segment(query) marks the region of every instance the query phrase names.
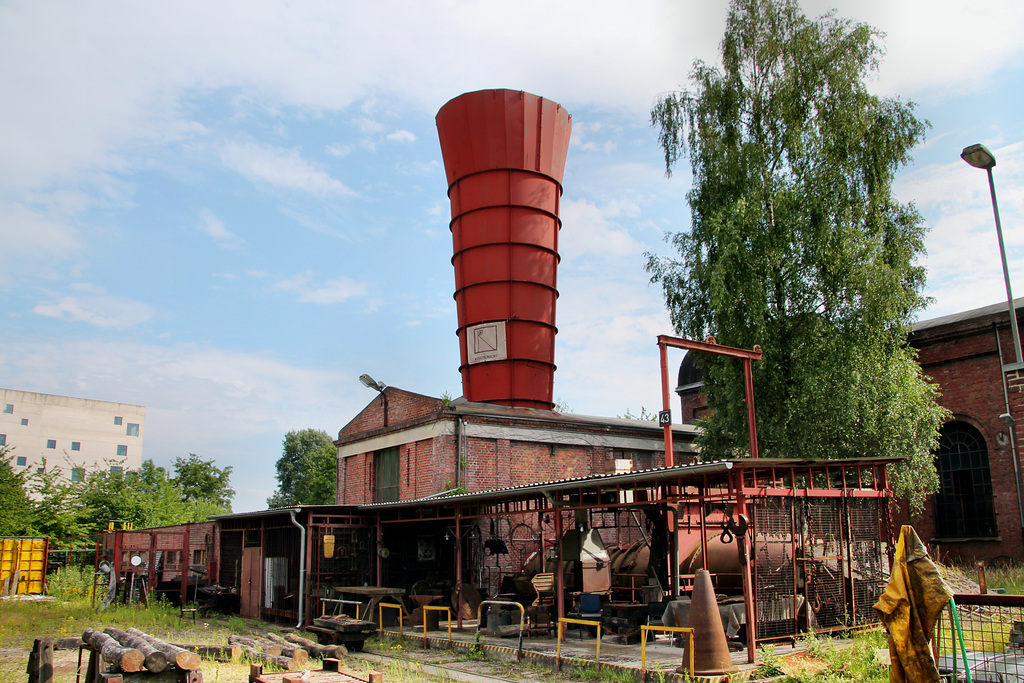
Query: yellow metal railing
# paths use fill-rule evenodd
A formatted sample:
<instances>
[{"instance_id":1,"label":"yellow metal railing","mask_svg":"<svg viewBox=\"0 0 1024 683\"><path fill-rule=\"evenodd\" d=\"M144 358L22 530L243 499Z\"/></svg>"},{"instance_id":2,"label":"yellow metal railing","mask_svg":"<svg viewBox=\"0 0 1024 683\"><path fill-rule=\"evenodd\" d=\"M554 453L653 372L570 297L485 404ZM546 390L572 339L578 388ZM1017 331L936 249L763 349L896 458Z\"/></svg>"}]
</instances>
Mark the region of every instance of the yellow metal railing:
<instances>
[{"instance_id":1,"label":"yellow metal railing","mask_svg":"<svg viewBox=\"0 0 1024 683\"><path fill-rule=\"evenodd\" d=\"M558 625L556 657L557 666L560 671L561 667L561 646L563 639L563 628L564 624L573 624L597 627L596 642L596 663L600 665L601 626L601 621L566 618L558 618Z\"/></svg>"},{"instance_id":2,"label":"yellow metal railing","mask_svg":"<svg viewBox=\"0 0 1024 683\"><path fill-rule=\"evenodd\" d=\"M427 643L427 617L428 611L440 611L445 612L447 617L448 641L452 642L452 617L450 608L443 606L432 606L426 605L422 607L423 611L423 633L424 647Z\"/></svg>"},{"instance_id":3,"label":"yellow metal railing","mask_svg":"<svg viewBox=\"0 0 1024 683\"><path fill-rule=\"evenodd\" d=\"M383 630L383 608L387 607L398 611L399 621L399 631L404 639L404 632L403 617L404 609L401 605L393 603L388 603L380 602L378 605L378 615L379 619L378 624L380 630Z\"/></svg>"},{"instance_id":4,"label":"yellow metal railing","mask_svg":"<svg viewBox=\"0 0 1024 683\"><path fill-rule=\"evenodd\" d=\"M674 627L641 625L641 675L645 680L646 674L646 653L647 631L670 632L676 632L686 634L688 638L688 677L692 679L694 672L693 629L684 627Z\"/></svg>"},{"instance_id":5,"label":"yellow metal railing","mask_svg":"<svg viewBox=\"0 0 1024 683\"><path fill-rule=\"evenodd\" d=\"M517 661L521 661L523 648L523 634L525 623L525 609L523 605L517 602L511 601L483 600L478 607L477 618L477 626L476 637L479 638L480 626L482 619L483 610L485 605L503 605L517 608L520 612L519 637L517 656Z\"/></svg>"}]
</instances>

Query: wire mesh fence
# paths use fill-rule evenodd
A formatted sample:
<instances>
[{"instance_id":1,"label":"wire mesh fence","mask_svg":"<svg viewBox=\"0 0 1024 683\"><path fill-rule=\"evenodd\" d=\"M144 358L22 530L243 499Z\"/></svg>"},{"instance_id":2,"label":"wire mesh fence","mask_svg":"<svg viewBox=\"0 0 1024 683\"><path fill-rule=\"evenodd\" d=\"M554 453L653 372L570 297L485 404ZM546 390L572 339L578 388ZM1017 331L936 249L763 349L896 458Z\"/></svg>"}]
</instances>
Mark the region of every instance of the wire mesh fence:
<instances>
[{"instance_id":1,"label":"wire mesh fence","mask_svg":"<svg viewBox=\"0 0 1024 683\"><path fill-rule=\"evenodd\" d=\"M950 682L968 680L967 669L972 683L1024 683L1024 596L992 594L957 594L954 598L963 641L958 636L952 611L949 607L941 613L933 643L942 680Z\"/></svg>"}]
</instances>

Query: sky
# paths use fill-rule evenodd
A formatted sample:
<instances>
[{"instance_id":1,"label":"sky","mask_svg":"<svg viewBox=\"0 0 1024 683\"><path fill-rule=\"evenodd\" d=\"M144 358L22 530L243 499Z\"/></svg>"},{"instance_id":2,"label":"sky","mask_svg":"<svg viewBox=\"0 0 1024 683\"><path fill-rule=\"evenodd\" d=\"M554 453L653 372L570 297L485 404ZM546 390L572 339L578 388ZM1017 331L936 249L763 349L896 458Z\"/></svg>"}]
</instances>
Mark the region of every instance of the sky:
<instances>
[{"instance_id":1,"label":"sky","mask_svg":"<svg viewBox=\"0 0 1024 683\"><path fill-rule=\"evenodd\" d=\"M445 102L467 91L495 88L524 90L561 103L572 115L572 135L563 186L554 396L576 413L613 416L661 407L657 334L673 334L660 291L644 273L645 253L671 254L663 236L689 227L687 164L667 178L649 112L658 95L684 88L694 59L715 63L728 9L725 3L660 0L497 3L450 0L356 2L0 0L0 387L146 405L145 457L165 466L191 453L233 468L234 511L260 510L276 486L274 467L287 431L316 427L334 435L376 395L357 381L363 372L388 385L432 396L461 396L449 206L434 117ZM885 33L886 57L870 86L878 94L911 100L932 128L895 184L900 200L914 203L927 221L928 319L1006 300L986 174L960 161L961 148L981 141L996 155L995 179L1011 277L1024 296L1024 113L1024 5L1015 0L968 3L945 0L805 0L801 7L812 17L834 8L838 15L869 23Z\"/></svg>"}]
</instances>

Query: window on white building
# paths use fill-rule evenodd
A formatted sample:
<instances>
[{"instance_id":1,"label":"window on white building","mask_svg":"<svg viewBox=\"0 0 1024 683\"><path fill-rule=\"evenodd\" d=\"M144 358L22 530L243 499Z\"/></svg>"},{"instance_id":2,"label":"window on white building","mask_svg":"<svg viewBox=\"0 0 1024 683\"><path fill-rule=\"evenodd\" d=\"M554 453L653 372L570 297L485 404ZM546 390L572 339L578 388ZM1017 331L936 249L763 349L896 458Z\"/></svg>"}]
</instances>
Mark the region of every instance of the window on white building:
<instances>
[{"instance_id":1,"label":"window on white building","mask_svg":"<svg viewBox=\"0 0 1024 683\"><path fill-rule=\"evenodd\" d=\"M23 426L27 426L29 422L27 418L22 418L20 422L21 425Z\"/></svg>"},{"instance_id":2,"label":"window on white building","mask_svg":"<svg viewBox=\"0 0 1024 683\"><path fill-rule=\"evenodd\" d=\"M6 404L5 403L3 412L6 414L13 414L14 407L13 404Z\"/></svg>"},{"instance_id":3,"label":"window on white building","mask_svg":"<svg viewBox=\"0 0 1024 683\"><path fill-rule=\"evenodd\" d=\"M118 445L116 452L117 456L126 457L127 455L127 445Z\"/></svg>"},{"instance_id":4,"label":"window on white building","mask_svg":"<svg viewBox=\"0 0 1024 683\"><path fill-rule=\"evenodd\" d=\"M0 434L0 446L5 446L6 444L6 434Z\"/></svg>"},{"instance_id":5,"label":"window on white building","mask_svg":"<svg viewBox=\"0 0 1024 683\"><path fill-rule=\"evenodd\" d=\"M137 437L139 433L139 425L134 423L128 423L126 431L127 436Z\"/></svg>"},{"instance_id":6,"label":"window on white building","mask_svg":"<svg viewBox=\"0 0 1024 683\"><path fill-rule=\"evenodd\" d=\"M114 465L110 467L110 472L113 474L119 474L122 472L122 468L123 467Z\"/></svg>"},{"instance_id":7,"label":"window on white building","mask_svg":"<svg viewBox=\"0 0 1024 683\"><path fill-rule=\"evenodd\" d=\"M17 466L26 466L27 462L27 458L24 456L19 456L16 458L16 462Z\"/></svg>"},{"instance_id":8,"label":"window on white building","mask_svg":"<svg viewBox=\"0 0 1024 683\"><path fill-rule=\"evenodd\" d=\"M85 467L76 467L71 469L71 478L72 482L79 482L84 481L85 475Z\"/></svg>"},{"instance_id":9,"label":"window on white building","mask_svg":"<svg viewBox=\"0 0 1024 683\"><path fill-rule=\"evenodd\" d=\"M71 444L71 450L74 451L79 451L81 450L81 446L80 442L74 441Z\"/></svg>"},{"instance_id":10,"label":"window on white building","mask_svg":"<svg viewBox=\"0 0 1024 683\"><path fill-rule=\"evenodd\" d=\"M54 439L48 439L47 442L47 446L46 444L47 449L56 449L56 440Z\"/></svg>"},{"instance_id":11,"label":"window on white building","mask_svg":"<svg viewBox=\"0 0 1024 683\"><path fill-rule=\"evenodd\" d=\"M114 424L118 426L122 425L124 419L120 416L115 416L114 419Z\"/></svg>"}]
</instances>

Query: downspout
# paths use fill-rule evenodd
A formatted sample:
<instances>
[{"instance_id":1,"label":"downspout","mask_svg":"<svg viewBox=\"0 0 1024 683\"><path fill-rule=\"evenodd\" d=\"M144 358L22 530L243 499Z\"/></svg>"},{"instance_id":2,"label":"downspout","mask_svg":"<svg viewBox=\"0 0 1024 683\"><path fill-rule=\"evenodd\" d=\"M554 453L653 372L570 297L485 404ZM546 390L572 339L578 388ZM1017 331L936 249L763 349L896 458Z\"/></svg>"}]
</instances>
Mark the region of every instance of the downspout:
<instances>
[{"instance_id":1,"label":"downspout","mask_svg":"<svg viewBox=\"0 0 1024 683\"><path fill-rule=\"evenodd\" d=\"M461 467L463 451L462 437L464 428L461 415L457 415L455 429L456 453L456 478L454 488L458 491L461 481Z\"/></svg>"},{"instance_id":2,"label":"downspout","mask_svg":"<svg viewBox=\"0 0 1024 683\"><path fill-rule=\"evenodd\" d=\"M993 330L997 345L997 350L1000 367L1001 382L1004 396L1005 411L1004 415L1008 418L1007 425L1009 433L1010 445L1016 489L1019 517L1022 539L1024 539L1024 502L1022 496L1020 475L1015 433L1015 426L1008 394L1008 390L1003 362L1001 344L996 323L993 323Z\"/></svg>"},{"instance_id":3,"label":"downspout","mask_svg":"<svg viewBox=\"0 0 1024 683\"><path fill-rule=\"evenodd\" d=\"M299 579L298 623L295 629L302 629L304 624L304 609L306 597L305 592L306 529L297 520L295 515L296 509L289 509L292 524L299 529L301 533L300 540L300 556Z\"/></svg>"}]
</instances>

